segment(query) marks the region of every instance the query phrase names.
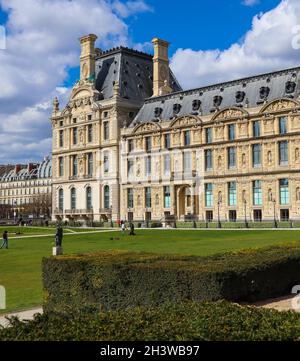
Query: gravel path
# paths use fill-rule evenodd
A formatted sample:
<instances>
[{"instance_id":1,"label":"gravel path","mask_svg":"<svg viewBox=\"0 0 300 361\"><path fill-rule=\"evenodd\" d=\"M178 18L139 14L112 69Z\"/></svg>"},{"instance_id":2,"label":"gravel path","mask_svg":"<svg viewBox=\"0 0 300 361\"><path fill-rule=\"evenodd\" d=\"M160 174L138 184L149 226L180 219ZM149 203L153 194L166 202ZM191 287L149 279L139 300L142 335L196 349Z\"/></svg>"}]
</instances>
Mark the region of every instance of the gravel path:
<instances>
[{"instance_id":1,"label":"gravel path","mask_svg":"<svg viewBox=\"0 0 300 361\"><path fill-rule=\"evenodd\" d=\"M8 320L5 318L8 317L17 316L21 320L28 320L33 319L34 314L41 313L43 313L43 309L40 307L38 308L32 309L20 312L10 313L5 315L1 315L0 318L0 325L5 327L6 326L8 325Z\"/></svg>"},{"instance_id":2,"label":"gravel path","mask_svg":"<svg viewBox=\"0 0 300 361\"><path fill-rule=\"evenodd\" d=\"M300 303L298 303L298 305L297 309L294 309L292 304L293 298L294 300L295 295L289 295L287 296L273 299L269 299L264 301L258 302L254 304L255 306L260 307L272 309L275 309L279 311L286 311L293 310L300 313Z\"/></svg>"}]
</instances>

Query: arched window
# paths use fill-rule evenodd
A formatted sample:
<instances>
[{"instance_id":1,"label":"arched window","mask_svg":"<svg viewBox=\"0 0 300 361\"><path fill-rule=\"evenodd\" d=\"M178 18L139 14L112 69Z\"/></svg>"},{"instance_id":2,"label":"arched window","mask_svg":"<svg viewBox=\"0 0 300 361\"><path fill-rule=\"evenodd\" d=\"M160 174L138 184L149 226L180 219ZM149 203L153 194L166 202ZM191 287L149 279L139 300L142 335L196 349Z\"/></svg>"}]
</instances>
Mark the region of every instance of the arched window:
<instances>
[{"instance_id":1,"label":"arched window","mask_svg":"<svg viewBox=\"0 0 300 361\"><path fill-rule=\"evenodd\" d=\"M64 193L63 189L59 189L59 208L58 206L59 210L61 210L62 211L64 207Z\"/></svg>"},{"instance_id":2,"label":"arched window","mask_svg":"<svg viewBox=\"0 0 300 361\"><path fill-rule=\"evenodd\" d=\"M86 188L86 206L88 210L92 209L92 190L90 186Z\"/></svg>"},{"instance_id":3,"label":"arched window","mask_svg":"<svg viewBox=\"0 0 300 361\"><path fill-rule=\"evenodd\" d=\"M72 211L74 209L76 209L76 190L75 188L71 188L71 207Z\"/></svg>"},{"instance_id":4,"label":"arched window","mask_svg":"<svg viewBox=\"0 0 300 361\"><path fill-rule=\"evenodd\" d=\"M110 190L108 185L107 184L104 188L104 207L105 209L109 209L110 207Z\"/></svg>"}]
</instances>

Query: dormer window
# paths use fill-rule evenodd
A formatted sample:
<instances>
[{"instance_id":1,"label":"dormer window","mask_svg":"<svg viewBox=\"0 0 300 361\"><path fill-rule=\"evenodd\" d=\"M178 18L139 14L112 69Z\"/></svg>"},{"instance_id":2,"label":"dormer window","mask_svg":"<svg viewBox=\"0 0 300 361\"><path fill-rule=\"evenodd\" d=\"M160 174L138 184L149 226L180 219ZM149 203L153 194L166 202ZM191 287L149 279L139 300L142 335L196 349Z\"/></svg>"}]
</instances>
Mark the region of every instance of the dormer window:
<instances>
[{"instance_id":1,"label":"dormer window","mask_svg":"<svg viewBox=\"0 0 300 361\"><path fill-rule=\"evenodd\" d=\"M154 114L156 118L160 117L162 113L163 109L159 107L156 107L154 111Z\"/></svg>"},{"instance_id":2,"label":"dormer window","mask_svg":"<svg viewBox=\"0 0 300 361\"><path fill-rule=\"evenodd\" d=\"M181 105L179 104L174 104L173 107L173 111L174 115L176 115L180 112L181 108Z\"/></svg>"},{"instance_id":3,"label":"dormer window","mask_svg":"<svg viewBox=\"0 0 300 361\"><path fill-rule=\"evenodd\" d=\"M270 88L268 87L261 87L260 90L260 98L262 99L266 99L268 97L270 92Z\"/></svg>"},{"instance_id":4,"label":"dormer window","mask_svg":"<svg viewBox=\"0 0 300 361\"><path fill-rule=\"evenodd\" d=\"M245 92L241 91L237 91L236 94L236 102L239 103L243 102L243 101L245 97Z\"/></svg>"},{"instance_id":5,"label":"dormer window","mask_svg":"<svg viewBox=\"0 0 300 361\"><path fill-rule=\"evenodd\" d=\"M201 105L201 101L197 99L195 99L194 101L193 99L192 106L193 111L195 111L199 110L199 109Z\"/></svg>"},{"instance_id":6,"label":"dormer window","mask_svg":"<svg viewBox=\"0 0 300 361\"><path fill-rule=\"evenodd\" d=\"M221 104L223 99L222 96L215 96L213 99L213 101L214 107L218 108Z\"/></svg>"},{"instance_id":7,"label":"dormer window","mask_svg":"<svg viewBox=\"0 0 300 361\"><path fill-rule=\"evenodd\" d=\"M291 81L287 81L289 82L286 82L285 88L285 92L288 94L294 93L296 87L296 83Z\"/></svg>"}]
</instances>

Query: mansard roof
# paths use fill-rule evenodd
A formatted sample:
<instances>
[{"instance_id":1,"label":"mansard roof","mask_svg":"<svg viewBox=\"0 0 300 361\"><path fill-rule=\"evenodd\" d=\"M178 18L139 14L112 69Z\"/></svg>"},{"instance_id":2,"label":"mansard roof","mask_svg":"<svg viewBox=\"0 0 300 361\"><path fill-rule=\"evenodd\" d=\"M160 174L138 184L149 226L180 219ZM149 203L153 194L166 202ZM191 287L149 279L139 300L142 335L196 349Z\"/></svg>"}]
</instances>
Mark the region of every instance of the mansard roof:
<instances>
[{"instance_id":1,"label":"mansard roof","mask_svg":"<svg viewBox=\"0 0 300 361\"><path fill-rule=\"evenodd\" d=\"M20 181L27 180L40 179L44 179L51 178L52 174L52 161L49 157L45 157L45 158L41 163L33 164L32 163L20 165L10 165L4 166L0 166L0 182Z\"/></svg>"},{"instance_id":2,"label":"mansard roof","mask_svg":"<svg viewBox=\"0 0 300 361\"><path fill-rule=\"evenodd\" d=\"M102 93L104 99L108 99L113 96L115 83L119 82L119 94L122 98L144 102L145 99L151 97L153 93L153 63L152 56L148 54L124 47L119 47L100 53L96 60L96 89ZM174 92L180 91L182 90L178 82L170 69L171 86Z\"/></svg>"},{"instance_id":3,"label":"mansard roof","mask_svg":"<svg viewBox=\"0 0 300 361\"><path fill-rule=\"evenodd\" d=\"M155 97L146 99L144 104L130 126L133 127L140 123L155 120L171 120L177 117L187 115L207 115L212 114L220 110L232 107L249 108L260 106L267 102L270 102L276 99L285 98L297 99L300 93L300 67L298 67L255 76L254 76L195 89L184 91L176 92L163 96Z\"/></svg>"}]
</instances>

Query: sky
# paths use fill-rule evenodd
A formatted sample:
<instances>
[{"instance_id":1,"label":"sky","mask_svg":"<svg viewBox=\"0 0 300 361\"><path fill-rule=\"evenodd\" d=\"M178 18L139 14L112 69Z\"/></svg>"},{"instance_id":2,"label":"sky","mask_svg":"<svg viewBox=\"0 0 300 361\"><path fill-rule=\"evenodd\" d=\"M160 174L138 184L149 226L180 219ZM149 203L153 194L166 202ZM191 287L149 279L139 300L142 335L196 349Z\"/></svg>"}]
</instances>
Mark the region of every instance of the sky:
<instances>
[{"instance_id":1,"label":"sky","mask_svg":"<svg viewBox=\"0 0 300 361\"><path fill-rule=\"evenodd\" d=\"M170 66L184 89L194 88L219 82L300 65L300 0L113 0L0 0L0 73L0 164L39 161L51 153L51 125L49 119L51 115L53 97L58 96L61 105L67 102L71 87L79 77L79 59L80 49L78 37L90 33L94 33L99 37L96 46L104 50L119 45L128 46L152 54L151 38L160 37L170 42ZM1 36L6 31L5 43Z\"/></svg>"}]
</instances>

